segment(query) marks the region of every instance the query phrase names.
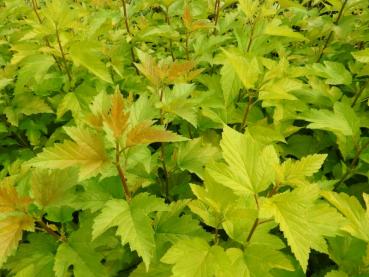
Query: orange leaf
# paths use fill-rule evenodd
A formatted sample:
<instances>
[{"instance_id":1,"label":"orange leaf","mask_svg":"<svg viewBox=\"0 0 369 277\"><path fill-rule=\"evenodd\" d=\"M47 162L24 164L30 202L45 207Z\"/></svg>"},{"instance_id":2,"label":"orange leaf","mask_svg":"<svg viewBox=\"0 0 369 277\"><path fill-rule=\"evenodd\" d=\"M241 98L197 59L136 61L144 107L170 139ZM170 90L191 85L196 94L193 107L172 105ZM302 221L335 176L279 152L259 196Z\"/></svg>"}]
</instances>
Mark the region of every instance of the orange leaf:
<instances>
[{"instance_id":1,"label":"orange leaf","mask_svg":"<svg viewBox=\"0 0 369 277\"><path fill-rule=\"evenodd\" d=\"M137 125L132 129L128 132L126 143L126 147L129 147L140 144L148 144L156 142L160 142L181 141L186 140L186 138L169 131L164 130L157 126L152 126L152 122L148 121L144 121Z\"/></svg>"},{"instance_id":2,"label":"orange leaf","mask_svg":"<svg viewBox=\"0 0 369 277\"><path fill-rule=\"evenodd\" d=\"M186 4L185 8L184 9L183 17L182 17L184 24L184 25L187 29L191 30L192 20L192 18L189 5Z\"/></svg>"},{"instance_id":3,"label":"orange leaf","mask_svg":"<svg viewBox=\"0 0 369 277\"><path fill-rule=\"evenodd\" d=\"M2 185L4 186L0 186L0 213L15 211L26 211L26 210L31 202L31 198L27 197L23 197L19 196L15 188L9 185Z\"/></svg>"},{"instance_id":4,"label":"orange leaf","mask_svg":"<svg viewBox=\"0 0 369 277\"><path fill-rule=\"evenodd\" d=\"M113 94L112 102L112 106L109 115L105 117L105 120L108 125L113 132L115 138L119 138L123 133L127 126L129 117L129 113L124 111L124 99L122 95L119 90L120 89L116 89L114 96Z\"/></svg>"},{"instance_id":5,"label":"orange leaf","mask_svg":"<svg viewBox=\"0 0 369 277\"><path fill-rule=\"evenodd\" d=\"M168 78L169 81L173 81L182 76L188 74L194 66L196 64L192 63L194 62L188 61L184 63L174 63L170 66L167 74Z\"/></svg>"}]
</instances>

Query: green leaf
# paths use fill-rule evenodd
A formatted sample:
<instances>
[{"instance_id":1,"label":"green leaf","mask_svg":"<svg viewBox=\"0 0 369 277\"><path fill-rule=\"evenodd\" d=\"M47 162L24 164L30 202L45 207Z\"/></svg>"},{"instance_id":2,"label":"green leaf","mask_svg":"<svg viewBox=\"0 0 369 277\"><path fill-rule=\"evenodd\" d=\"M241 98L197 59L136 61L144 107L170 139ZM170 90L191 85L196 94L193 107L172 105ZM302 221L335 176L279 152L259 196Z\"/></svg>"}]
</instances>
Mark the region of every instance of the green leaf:
<instances>
[{"instance_id":1,"label":"green leaf","mask_svg":"<svg viewBox=\"0 0 369 277\"><path fill-rule=\"evenodd\" d=\"M52 237L44 233L36 233L28 236L29 243L21 245L18 250L15 256L11 257L6 264L6 268L10 270L16 276L37 276L54 277L55 275L53 271L54 259L54 255L56 251L57 245L56 240Z\"/></svg>"},{"instance_id":2,"label":"green leaf","mask_svg":"<svg viewBox=\"0 0 369 277\"><path fill-rule=\"evenodd\" d=\"M291 28L286 25L281 25L282 21L279 19L275 19L266 25L263 33L267 35L276 36L286 37L291 38L298 40L306 40L306 38L301 34L297 32L294 32Z\"/></svg>"},{"instance_id":3,"label":"green leaf","mask_svg":"<svg viewBox=\"0 0 369 277\"><path fill-rule=\"evenodd\" d=\"M154 211L162 211L167 209L162 199L157 198L146 193L141 193L133 198L130 204L123 200L114 199L107 201L101 213L96 218L94 222L92 235L94 240L95 239L111 227L117 227L116 235L121 237L122 246L128 242L132 251L137 251L138 254L143 260L147 269L148 269L154 254L155 248L154 232L152 226L152 221L148 214Z\"/></svg>"},{"instance_id":4,"label":"green leaf","mask_svg":"<svg viewBox=\"0 0 369 277\"><path fill-rule=\"evenodd\" d=\"M353 236L365 241L369 241L369 214L368 210L364 210L359 201L354 196L350 196L344 193L339 193L328 191L322 192L323 197L327 199L330 203L338 209L338 211L344 215L348 221L343 227L342 229L349 233ZM368 208L369 201L368 196L364 193L365 202Z\"/></svg>"},{"instance_id":5,"label":"green leaf","mask_svg":"<svg viewBox=\"0 0 369 277\"><path fill-rule=\"evenodd\" d=\"M223 151L223 156L228 165L234 181L233 183L225 183L223 184L240 193L247 194L252 194L261 192L268 188L274 178L274 171L273 167L279 163L279 160L276 151L272 145L266 146L255 140L247 133L243 134L237 132L229 127L224 127L223 132L222 139L220 144Z\"/></svg>"},{"instance_id":6,"label":"green leaf","mask_svg":"<svg viewBox=\"0 0 369 277\"><path fill-rule=\"evenodd\" d=\"M291 249L302 268L306 273L310 249L312 248L321 252L326 252L328 251L324 236L335 236L343 223L343 219L339 213L324 203L317 202L319 195L319 189L317 185L307 185L298 187L291 192L286 192L276 195L269 199L266 199L262 208L265 213L273 216L275 220L279 225Z\"/></svg>"},{"instance_id":7,"label":"green leaf","mask_svg":"<svg viewBox=\"0 0 369 277\"><path fill-rule=\"evenodd\" d=\"M226 272L229 271L229 261L223 249L219 246L209 246L207 242L198 238L191 238L193 239L182 240L171 247L161 259L163 263L174 265L172 269L173 277L197 277L220 276Z\"/></svg>"},{"instance_id":8,"label":"green leaf","mask_svg":"<svg viewBox=\"0 0 369 277\"><path fill-rule=\"evenodd\" d=\"M221 78L220 80L223 93L224 103L225 101L225 106L227 107L235 101L239 94L239 92L241 88L241 84L240 80L235 71L231 63L226 62L223 66L220 72Z\"/></svg>"},{"instance_id":9,"label":"green leaf","mask_svg":"<svg viewBox=\"0 0 369 277\"><path fill-rule=\"evenodd\" d=\"M212 145L208 143L203 142L202 138L197 138L190 141L181 143L179 146L177 154L177 165L183 170L187 170L198 175L201 178L203 178L204 167L208 162L216 160L218 157L218 149Z\"/></svg>"},{"instance_id":10,"label":"green leaf","mask_svg":"<svg viewBox=\"0 0 369 277\"><path fill-rule=\"evenodd\" d=\"M91 42L87 41L82 41L75 44L70 47L70 54L73 62L84 67L101 79L107 82L112 84L113 82L111 78L110 74L106 66L100 59L98 56L99 51L91 46Z\"/></svg>"},{"instance_id":11,"label":"green leaf","mask_svg":"<svg viewBox=\"0 0 369 277\"><path fill-rule=\"evenodd\" d=\"M358 61L362 63L369 63L369 48L364 48L366 49L354 52L351 52L352 56Z\"/></svg>"}]
</instances>

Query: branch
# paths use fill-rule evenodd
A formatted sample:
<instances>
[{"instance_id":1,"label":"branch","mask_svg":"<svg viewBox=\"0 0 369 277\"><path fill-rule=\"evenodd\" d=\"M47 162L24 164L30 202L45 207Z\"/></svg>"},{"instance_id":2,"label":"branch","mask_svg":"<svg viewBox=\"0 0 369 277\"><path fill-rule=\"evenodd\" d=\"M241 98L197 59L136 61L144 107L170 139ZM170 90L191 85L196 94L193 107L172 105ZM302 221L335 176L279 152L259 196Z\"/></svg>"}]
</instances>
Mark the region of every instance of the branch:
<instances>
[{"instance_id":1,"label":"branch","mask_svg":"<svg viewBox=\"0 0 369 277\"><path fill-rule=\"evenodd\" d=\"M120 164L120 148L118 140L116 143L116 149L115 162L116 168L118 172L123 188L124 193L127 201L129 203L131 202L132 196L128 186L124 172Z\"/></svg>"},{"instance_id":2,"label":"branch","mask_svg":"<svg viewBox=\"0 0 369 277\"><path fill-rule=\"evenodd\" d=\"M333 36L334 33L333 30L331 30L325 42L316 62L320 62L321 59L325 50L328 46L330 41ZM339 22L343 14L344 9L348 1L349 0L345 0L342 5L338 16L334 22L334 25L337 25Z\"/></svg>"},{"instance_id":3,"label":"branch","mask_svg":"<svg viewBox=\"0 0 369 277\"><path fill-rule=\"evenodd\" d=\"M68 67L67 61L65 55L60 39L59 32L58 28L56 28L56 36L60 52L61 52L63 62L69 81L70 83L72 79L71 74Z\"/></svg>"}]
</instances>

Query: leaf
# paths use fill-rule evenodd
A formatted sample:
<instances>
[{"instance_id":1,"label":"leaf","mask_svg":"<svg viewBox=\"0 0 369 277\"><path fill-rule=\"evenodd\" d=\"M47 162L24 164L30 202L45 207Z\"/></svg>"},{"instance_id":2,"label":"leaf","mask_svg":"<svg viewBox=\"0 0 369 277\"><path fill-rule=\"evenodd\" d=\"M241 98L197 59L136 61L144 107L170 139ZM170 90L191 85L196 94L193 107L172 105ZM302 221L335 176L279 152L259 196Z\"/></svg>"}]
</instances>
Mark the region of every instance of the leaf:
<instances>
[{"instance_id":1,"label":"leaf","mask_svg":"<svg viewBox=\"0 0 369 277\"><path fill-rule=\"evenodd\" d=\"M34 170L32 176L32 191L33 197L36 203L42 208L53 206L60 206L64 201L68 199L67 194L68 190L77 184L78 178L78 171L72 168L71 169L57 170Z\"/></svg>"},{"instance_id":2,"label":"leaf","mask_svg":"<svg viewBox=\"0 0 369 277\"><path fill-rule=\"evenodd\" d=\"M23 214L13 216L11 215L4 219L0 220L0 246L1 244L0 253L0 268L6 260L8 256L14 253L17 248L19 242L22 238L23 231L34 231L34 223L33 218L27 215Z\"/></svg>"},{"instance_id":3,"label":"leaf","mask_svg":"<svg viewBox=\"0 0 369 277\"><path fill-rule=\"evenodd\" d=\"M225 101L225 106L227 107L235 101L239 94L239 92L241 88L241 82L231 64L226 62L223 66L220 72L221 78L220 80L223 93L224 103Z\"/></svg>"},{"instance_id":4,"label":"leaf","mask_svg":"<svg viewBox=\"0 0 369 277\"><path fill-rule=\"evenodd\" d=\"M60 144L56 144L52 147L46 148L34 158L29 161L28 164L37 168L50 169L62 169L70 167L77 166L80 168L79 175L80 182L82 180L99 174L108 161L108 158L105 152L104 143L101 137L88 130L75 127L65 127L66 132L74 141L74 142L67 140Z\"/></svg>"},{"instance_id":5,"label":"leaf","mask_svg":"<svg viewBox=\"0 0 369 277\"><path fill-rule=\"evenodd\" d=\"M222 49L225 55L226 55L227 61L233 68L237 74L242 83L246 89L251 89L255 88L255 84L257 81L259 77L260 71L258 62L256 58L250 59L245 58L245 57L232 53L229 52L223 49Z\"/></svg>"},{"instance_id":6,"label":"leaf","mask_svg":"<svg viewBox=\"0 0 369 277\"><path fill-rule=\"evenodd\" d=\"M130 204L123 200L114 199L107 202L99 215L95 219L92 232L93 240L112 227L117 227L116 235L121 237L122 246L128 242L132 251L137 251L138 255L143 259L147 270L154 255L155 246L154 233L149 215L152 211L162 211L167 209L162 199L159 199L146 193L142 193L135 196Z\"/></svg>"},{"instance_id":7,"label":"leaf","mask_svg":"<svg viewBox=\"0 0 369 277\"><path fill-rule=\"evenodd\" d=\"M239 133L229 127L224 127L223 132L222 139L220 144L223 152L223 156L228 165L233 178L236 183L224 183L224 185L229 187L235 191L245 194L253 194L261 192L268 188L274 178L274 166L278 164L279 160L276 152L273 146L266 146L253 139L248 133L244 134Z\"/></svg>"},{"instance_id":8,"label":"leaf","mask_svg":"<svg viewBox=\"0 0 369 277\"><path fill-rule=\"evenodd\" d=\"M324 65L319 63L320 64L313 64L312 68L314 73L321 77L326 78L326 84L337 85L344 84L349 86L352 82L352 77L350 73L345 67L343 64L337 62L325 61L324 60Z\"/></svg>"},{"instance_id":9,"label":"leaf","mask_svg":"<svg viewBox=\"0 0 369 277\"><path fill-rule=\"evenodd\" d=\"M209 246L207 242L198 238L193 238L186 240L182 240L171 247L161 259L163 263L174 265L172 269L173 277L197 277L222 276L222 272L226 272L229 266L229 261L223 249L219 246Z\"/></svg>"},{"instance_id":10,"label":"leaf","mask_svg":"<svg viewBox=\"0 0 369 277\"><path fill-rule=\"evenodd\" d=\"M25 196L25 197L19 195L15 188L9 184L3 184L2 186L0 182L0 213L5 213L15 211L25 211L27 210L29 205L32 201L30 197Z\"/></svg>"},{"instance_id":11,"label":"leaf","mask_svg":"<svg viewBox=\"0 0 369 277\"><path fill-rule=\"evenodd\" d=\"M54 269L56 277L62 277L70 275L68 273L70 266L73 266L73 276L79 277L88 276L106 276L107 272L101 262L103 256L98 252L94 250L91 244L91 228L92 220L88 220L86 225L86 221L84 221L80 224L79 229L71 234L67 242L62 243L58 248L55 257Z\"/></svg>"},{"instance_id":12,"label":"leaf","mask_svg":"<svg viewBox=\"0 0 369 277\"><path fill-rule=\"evenodd\" d=\"M117 88L112 98L112 104L110 112L106 117L105 115L105 120L110 128L113 132L115 138L117 139L121 137L123 133L126 129L128 124L129 114L129 113L124 111L124 99L121 93L118 88Z\"/></svg>"},{"instance_id":13,"label":"leaf","mask_svg":"<svg viewBox=\"0 0 369 277\"><path fill-rule=\"evenodd\" d=\"M56 114L57 114L57 118L60 119L67 111L71 111L73 116L76 118L78 116L82 109L79 101L75 93L70 93L72 92L65 94L63 98L58 106Z\"/></svg>"},{"instance_id":14,"label":"leaf","mask_svg":"<svg viewBox=\"0 0 369 277\"><path fill-rule=\"evenodd\" d=\"M153 123L150 121L143 121L131 129L127 134L126 147L130 147L135 145L144 144L150 144L156 142L168 142L183 141L188 139L169 131L163 129L158 126L152 126Z\"/></svg>"},{"instance_id":15,"label":"leaf","mask_svg":"<svg viewBox=\"0 0 369 277\"><path fill-rule=\"evenodd\" d=\"M349 275L342 271L333 270L329 272L324 276L327 277L349 277Z\"/></svg>"},{"instance_id":16,"label":"leaf","mask_svg":"<svg viewBox=\"0 0 369 277\"><path fill-rule=\"evenodd\" d=\"M295 185L303 185L307 183L305 176L306 177L311 176L319 170L324 162L327 156L326 154L315 154L304 157L298 161L294 161L291 159L287 159L282 165L278 166L276 170L277 174L276 178L278 183L284 184Z\"/></svg>"},{"instance_id":17,"label":"leaf","mask_svg":"<svg viewBox=\"0 0 369 277\"><path fill-rule=\"evenodd\" d=\"M349 233L353 236L365 241L369 241L369 212L364 210L360 203L354 196L350 196L344 193L338 193L330 191L323 191L322 196L330 202L333 206L337 208L339 212L343 214L348 220L342 229ZM368 196L364 193L364 198L368 209Z\"/></svg>"},{"instance_id":18,"label":"leaf","mask_svg":"<svg viewBox=\"0 0 369 277\"><path fill-rule=\"evenodd\" d=\"M317 185L308 185L299 187L290 192L285 192L274 196L263 203L262 210L267 214L271 214L279 225L291 249L302 268L306 273L310 249L312 248L322 252L328 251L324 236L335 236L343 223L343 218L333 209L324 203L315 203L319 196L319 189Z\"/></svg>"},{"instance_id":19,"label":"leaf","mask_svg":"<svg viewBox=\"0 0 369 277\"><path fill-rule=\"evenodd\" d=\"M91 47L92 42L86 41L81 41L74 44L69 49L71 57L74 63L78 65L81 65L87 69L102 80L112 84L113 82L111 78L110 74L106 66L100 59L98 56L99 51Z\"/></svg>"},{"instance_id":20,"label":"leaf","mask_svg":"<svg viewBox=\"0 0 369 277\"><path fill-rule=\"evenodd\" d=\"M338 102L334 104L334 111L332 112L328 110L320 109L322 110L310 110L309 113L302 117L304 120L312 122L306 127L312 129L319 129L329 131L347 136L353 136L358 135L360 131L359 120L357 116L353 110L349 105Z\"/></svg>"},{"instance_id":21,"label":"leaf","mask_svg":"<svg viewBox=\"0 0 369 277\"><path fill-rule=\"evenodd\" d=\"M188 170L189 172L197 174L201 178L202 178L205 165L209 162L217 159L218 155L218 149L210 144L203 142L202 138L197 138L190 141L181 143L179 146L177 154L177 165L183 170Z\"/></svg>"},{"instance_id":22,"label":"leaf","mask_svg":"<svg viewBox=\"0 0 369 277\"><path fill-rule=\"evenodd\" d=\"M369 63L369 48L364 48L366 49L354 52L351 52L352 56L358 61L362 63Z\"/></svg>"},{"instance_id":23,"label":"leaf","mask_svg":"<svg viewBox=\"0 0 369 277\"><path fill-rule=\"evenodd\" d=\"M281 25L281 23L282 23L280 19L275 19L266 25L266 26L264 30L264 34L274 36L279 36L291 38L298 40L306 40L306 38L301 34L297 32L294 32L291 28L286 25Z\"/></svg>"}]
</instances>

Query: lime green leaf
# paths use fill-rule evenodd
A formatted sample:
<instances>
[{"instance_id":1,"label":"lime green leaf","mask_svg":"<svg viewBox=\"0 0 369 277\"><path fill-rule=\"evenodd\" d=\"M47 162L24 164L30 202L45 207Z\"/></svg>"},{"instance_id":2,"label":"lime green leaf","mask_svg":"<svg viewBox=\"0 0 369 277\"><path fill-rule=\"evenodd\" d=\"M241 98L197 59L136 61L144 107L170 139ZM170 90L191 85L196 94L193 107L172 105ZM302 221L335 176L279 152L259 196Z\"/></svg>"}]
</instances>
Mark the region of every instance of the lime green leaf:
<instances>
[{"instance_id":1,"label":"lime green leaf","mask_svg":"<svg viewBox=\"0 0 369 277\"><path fill-rule=\"evenodd\" d=\"M340 271L334 270L329 272L324 276L327 277L348 277L350 276L346 273L342 271Z\"/></svg>"},{"instance_id":2,"label":"lime green leaf","mask_svg":"<svg viewBox=\"0 0 369 277\"><path fill-rule=\"evenodd\" d=\"M221 143L221 147L223 151L223 156L228 165L234 179L237 183L224 183L225 186L228 186L237 192L245 194L262 192L269 186L274 178L274 166L278 164L279 160L276 152L273 146L266 146L255 140L247 133L243 134L237 132L229 127L224 127Z\"/></svg>"},{"instance_id":3,"label":"lime green leaf","mask_svg":"<svg viewBox=\"0 0 369 277\"><path fill-rule=\"evenodd\" d=\"M297 188L291 192L287 192L276 195L269 199L266 199L262 206L263 211L274 216L275 220L279 225L291 249L302 268L306 272L309 254L311 248L315 249L322 252L327 252L327 245L323 236L332 236L336 235L343 222L343 218L333 209L324 203L315 203L319 196L319 189L317 185L306 185Z\"/></svg>"},{"instance_id":4,"label":"lime green leaf","mask_svg":"<svg viewBox=\"0 0 369 277\"><path fill-rule=\"evenodd\" d=\"M250 59L248 59L243 56L232 53L227 51L223 49L223 51L226 56L227 60L237 74L242 83L246 89L256 88L255 87L255 83L257 82L260 73L259 64L256 58Z\"/></svg>"},{"instance_id":5,"label":"lime green leaf","mask_svg":"<svg viewBox=\"0 0 369 277\"><path fill-rule=\"evenodd\" d=\"M74 127L68 127L66 130L68 134L74 141L74 142L68 140L60 144L56 144L52 147L46 148L34 158L29 161L28 164L35 167L47 169L62 169L75 166L79 166L80 170L79 174L80 180L82 180L99 174L108 161L107 156L105 152L104 143L101 137L88 130Z\"/></svg>"},{"instance_id":6,"label":"lime green leaf","mask_svg":"<svg viewBox=\"0 0 369 277\"><path fill-rule=\"evenodd\" d=\"M194 238L186 240L182 240L171 247L161 259L163 263L174 265L172 269L173 277L197 277L220 276L227 276L221 274L229 270L229 261L223 249L219 246L209 246L207 242L198 238Z\"/></svg>"},{"instance_id":7,"label":"lime green leaf","mask_svg":"<svg viewBox=\"0 0 369 277\"><path fill-rule=\"evenodd\" d=\"M339 212L343 214L348 220L342 229L349 233L353 236L366 241L369 241L369 212L363 208L358 200L354 196L350 196L344 193L339 193L328 191L322 192L323 197L327 199L331 204L337 208ZM364 194L366 203L368 209L368 195Z\"/></svg>"},{"instance_id":8,"label":"lime green leaf","mask_svg":"<svg viewBox=\"0 0 369 277\"><path fill-rule=\"evenodd\" d=\"M146 267L148 269L154 254L155 247L154 232L152 226L152 220L148 215L154 211L162 211L167 209L162 199L151 196L146 193L141 193L133 198L131 203L129 205L126 201L116 199L108 201L100 214L96 218L94 222L92 236L93 234L93 240L112 227L117 227L116 235L121 237L122 246L128 242L132 251L137 251L138 255L142 257Z\"/></svg>"},{"instance_id":9,"label":"lime green leaf","mask_svg":"<svg viewBox=\"0 0 369 277\"><path fill-rule=\"evenodd\" d=\"M294 32L291 28L286 25L281 25L281 23L282 23L280 19L274 19L269 23L265 26L264 33L264 34L274 36L279 36L291 38L298 40L306 40L306 38L301 34L297 32Z\"/></svg>"},{"instance_id":10,"label":"lime green leaf","mask_svg":"<svg viewBox=\"0 0 369 277\"><path fill-rule=\"evenodd\" d=\"M338 102L334 104L334 111L332 112L328 110L310 110L309 113L302 117L305 120L312 122L306 127L313 129L318 129L331 131L331 132L345 135L346 136L354 136L359 134L360 130L359 120L357 116L353 110L349 105Z\"/></svg>"},{"instance_id":11,"label":"lime green leaf","mask_svg":"<svg viewBox=\"0 0 369 277\"><path fill-rule=\"evenodd\" d=\"M223 93L224 103L225 101L225 106L227 107L235 101L239 94L239 92L241 88L241 83L239 78L236 73L231 64L226 62L223 66L220 72L221 78L221 80L220 80Z\"/></svg>"},{"instance_id":12,"label":"lime green leaf","mask_svg":"<svg viewBox=\"0 0 369 277\"><path fill-rule=\"evenodd\" d=\"M315 154L304 157L298 161L294 161L291 159L287 159L282 165L278 166L276 170L277 174L276 178L278 183L282 184L297 185L303 185L307 183L306 177L312 176L315 173L320 169L327 156L326 154Z\"/></svg>"},{"instance_id":13,"label":"lime green leaf","mask_svg":"<svg viewBox=\"0 0 369 277\"><path fill-rule=\"evenodd\" d=\"M324 65L319 63L320 64L314 64L312 67L314 73L321 77L326 78L326 82L327 84L336 85L344 84L346 85L350 85L352 81L352 77L350 72L346 69L344 65L338 62L324 61Z\"/></svg>"},{"instance_id":14,"label":"lime green leaf","mask_svg":"<svg viewBox=\"0 0 369 277\"><path fill-rule=\"evenodd\" d=\"M364 48L366 49L354 52L351 52L351 53L356 60L362 63L369 63L369 48Z\"/></svg>"},{"instance_id":15,"label":"lime green leaf","mask_svg":"<svg viewBox=\"0 0 369 277\"><path fill-rule=\"evenodd\" d=\"M70 54L73 62L86 68L91 72L101 79L109 83L113 83L109 72L106 66L100 59L98 56L99 51L91 47L91 42L86 41L82 41L75 44L70 47Z\"/></svg>"}]
</instances>

